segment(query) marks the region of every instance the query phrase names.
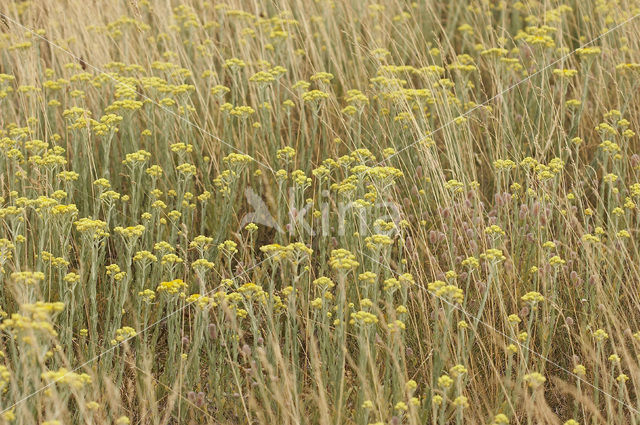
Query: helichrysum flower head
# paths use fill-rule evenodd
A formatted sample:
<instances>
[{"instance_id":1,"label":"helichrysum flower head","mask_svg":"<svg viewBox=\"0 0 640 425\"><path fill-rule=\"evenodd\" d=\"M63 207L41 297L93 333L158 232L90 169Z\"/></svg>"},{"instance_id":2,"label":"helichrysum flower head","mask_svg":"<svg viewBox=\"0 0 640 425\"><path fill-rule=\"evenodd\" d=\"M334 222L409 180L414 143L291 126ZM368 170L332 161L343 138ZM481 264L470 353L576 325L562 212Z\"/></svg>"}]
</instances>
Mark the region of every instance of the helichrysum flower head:
<instances>
[{"instance_id":1,"label":"helichrysum flower head","mask_svg":"<svg viewBox=\"0 0 640 425\"><path fill-rule=\"evenodd\" d=\"M376 282L377 276L375 273L371 272L364 272L359 275L358 278L359 281L368 284L372 284Z\"/></svg>"},{"instance_id":2,"label":"helichrysum flower head","mask_svg":"<svg viewBox=\"0 0 640 425\"><path fill-rule=\"evenodd\" d=\"M97 239L109 235L106 231L107 227L107 223L101 220L96 220L88 218L81 218L74 223L78 232L82 233L93 239Z\"/></svg>"},{"instance_id":3,"label":"helichrysum flower head","mask_svg":"<svg viewBox=\"0 0 640 425\"><path fill-rule=\"evenodd\" d=\"M519 324L521 321L520 317L516 314L512 314L507 317L509 322L515 325Z\"/></svg>"},{"instance_id":4,"label":"helichrysum flower head","mask_svg":"<svg viewBox=\"0 0 640 425\"><path fill-rule=\"evenodd\" d=\"M276 152L277 158L285 162L287 162L291 161L294 157L296 153L295 149L291 147L287 146L287 147L280 149Z\"/></svg>"},{"instance_id":5,"label":"helichrysum flower head","mask_svg":"<svg viewBox=\"0 0 640 425\"><path fill-rule=\"evenodd\" d=\"M213 238L202 235L200 235L195 237L189 245L190 248L205 250L209 248L213 242Z\"/></svg>"},{"instance_id":6,"label":"helichrysum flower head","mask_svg":"<svg viewBox=\"0 0 640 425\"><path fill-rule=\"evenodd\" d=\"M440 406L443 402L443 397L440 395L436 395L432 397L432 404L435 406Z\"/></svg>"},{"instance_id":7,"label":"helichrysum flower head","mask_svg":"<svg viewBox=\"0 0 640 425\"><path fill-rule=\"evenodd\" d=\"M475 257L469 257L464 260L463 260L461 264L466 267L468 267L471 269L476 269L478 268L480 264L479 260Z\"/></svg>"},{"instance_id":8,"label":"helichrysum flower head","mask_svg":"<svg viewBox=\"0 0 640 425\"><path fill-rule=\"evenodd\" d=\"M329 261L329 265L334 269L347 271L358 267L359 265L354 254L344 249L337 249L332 251Z\"/></svg>"},{"instance_id":9,"label":"helichrysum flower head","mask_svg":"<svg viewBox=\"0 0 640 425\"><path fill-rule=\"evenodd\" d=\"M543 301L544 301L544 297L539 293L534 291L530 292L521 297L523 301L533 306Z\"/></svg>"},{"instance_id":10,"label":"helichrysum flower head","mask_svg":"<svg viewBox=\"0 0 640 425\"><path fill-rule=\"evenodd\" d=\"M229 256L236 254L238 252L237 248L237 244L233 241L229 240L227 240L218 245L218 250L222 253Z\"/></svg>"},{"instance_id":11,"label":"helichrysum flower head","mask_svg":"<svg viewBox=\"0 0 640 425\"><path fill-rule=\"evenodd\" d=\"M395 408L395 410L403 411L407 411L408 409L408 407L406 403L402 401L401 401L397 403L396 404L394 408Z\"/></svg>"},{"instance_id":12,"label":"helichrysum flower head","mask_svg":"<svg viewBox=\"0 0 640 425\"><path fill-rule=\"evenodd\" d=\"M72 388L77 389L82 388L86 384L90 384L92 381L91 377L86 373L78 374L69 370L62 368L56 371L50 371L42 373L42 379L49 382L53 382L59 385L67 385Z\"/></svg>"},{"instance_id":13,"label":"helichrysum flower head","mask_svg":"<svg viewBox=\"0 0 640 425\"><path fill-rule=\"evenodd\" d=\"M575 366L573 370L573 373L581 377L585 376L586 374L586 369L584 365L579 364Z\"/></svg>"},{"instance_id":14,"label":"helichrysum flower head","mask_svg":"<svg viewBox=\"0 0 640 425\"><path fill-rule=\"evenodd\" d=\"M312 90L302 94L302 98L304 102L311 103L315 103L320 101L329 97L329 94L320 90Z\"/></svg>"},{"instance_id":15,"label":"helichrysum flower head","mask_svg":"<svg viewBox=\"0 0 640 425\"><path fill-rule=\"evenodd\" d=\"M549 264L553 266L557 266L565 264L565 260L564 260L560 257L556 255L556 256L551 257L549 260Z\"/></svg>"},{"instance_id":16,"label":"helichrysum flower head","mask_svg":"<svg viewBox=\"0 0 640 425\"><path fill-rule=\"evenodd\" d=\"M313 281L313 284L316 285L321 288L322 291L325 291L335 286L335 283L330 279L326 277L319 277Z\"/></svg>"},{"instance_id":17,"label":"helichrysum flower head","mask_svg":"<svg viewBox=\"0 0 640 425\"><path fill-rule=\"evenodd\" d=\"M157 257L150 252L145 250L141 250L136 252L133 258L134 263L135 262L140 263L145 265L149 263L155 262L157 261Z\"/></svg>"},{"instance_id":18,"label":"helichrysum flower head","mask_svg":"<svg viewBox=\"0 0 640 425\"><path fill-rule=\"evenodd\" d=\"M593 332L593 335L596 340L596 341L601 342L609 338L609 335L602 329L597 329L597 330Z\"/></svg>"},{"instance_id":19,"label":"helichrysum flower head","mask_svg":"<svg viewBox=\"0 0 640 425\"><path fill-rule=\"evenodd\" d=\"M374 324L378 323L378 318L373 314L362 310L355 313L351 313L351 317L357 324L364 325Z\"/></svg>"},{"instance_id":20,"label":"helichrysum flower head","mask_svg":"<svg viewBox=\"0 0 640 425\"><path fill-rule=\"evenodd\" d=\"M25 285L34 285L41 281L45 279L44 273L40 272L22 271L24 272L15 272L11 274L11 278L17 283Z\"/></svg>"},{"instance_id":21,"label":"helichrysum flower head","mask_svg":"<svg viewBox=\"0 0 640 425\"><path fill-rule=\"evenodd\" d=\"M193 269L200 273L213 269L216 265L214 263L202 258L199 259L194 261L191 265Z\"/></svg>"},{"instance_id":22,"label":"helichrysum flower head","mask_svg":"<svg viewBox=\"0 0 640 425\"><path fill-rule=\"evenodd\" d=\"M130 226L125 228L119 226L114 228L114 232L120 234L124 238L130 240L134 240L140 237L144 233L145 229L145 225L138 225L134 226Z\"/></svg>"},{"instance_id":23,"label":"helichrysum flower head","mask_svg":"<svg viewBox=\"0 0 640 425\"><path fill-rule=\"evenodd\" d=\"M505 260L506 258L503 254L502 250L490 248L480 255L480 258L484 259L492 263L497 263Z\"/></svg>"},{"instance_id":24,"label":"helichrysum flower head","mask_svg":"<svg viewBox=\"0 0 640 425\"><path fill-rule=\"evenodd\" d=\"M495 416L494 417L492 425L509 425L509 418L504 414L500 413Z\"/></svg>"},{"instance_id":25,"label":"helichrysum flower head","mask_svg":"<svg viewBox=\"0 0 640 425\"><path fill-rule=\"evenodd\" d=\"M175 294L177 293L187 286L185 282L181 279L173 279L175 280L162 282L156 287L156 292L164 292L168 294Z\"/></svg>"},{"instance_id":26,"label":"helichrysum flower head","mask_svg":"<svg viewBox=\"0 0 640 425\"><path fill-rule=\"evenodd\" d=\"M537 372L532 372L534 373L527 374L524 376L524 380L530 387L535 389L536 388L540 387L546 380L546 378L541 374Z\"/></svg>"},{"instance_id":27,"label":"helichrysum flower head","mask_svg":"<svg viewBox=\"0 0 640 425\"><path fill-rule=\"evenodd\" d=\"M443 281L435 281L428 284L428 290L436 296L436 297L441 298L449 302L454 302L458 304L462 303L464 299L464 294L463 290L455 285L447 283Z\"/></svg>"},{"instance_id":28,"label":"helichrysum flower head","mask_svg":"<svg viewBox=\"0 0 640 425\"><path fill-rule=\"evenodd\" d=\"M442 376L438 378L438 386L439 386L444 389L448 389L455 382L447 375L442 375Z\"/></svg>"},{"instance_id":29,"label":"helichrysum flower head","mask_svg":"<svg viewBox=\"0 0 640 425\"><path fill-rule=\"evenodd\" d=\"M467 397L463 396L459 396L455 398L452 403L453 405L459 408L465 408L469 407L469 405Z\"/></svg>"},{"instance_id":30,"label":"helichrysum flower head","mask_svg":"<svg viewBox=\"0 0 640 425\"><path fill-rule=\"evenodd\" d=\"M467 370L463 365L459 364L454 366L450 369L450 375L456 378L468 372L467 371Z\"/></svg>"}]
</instances>

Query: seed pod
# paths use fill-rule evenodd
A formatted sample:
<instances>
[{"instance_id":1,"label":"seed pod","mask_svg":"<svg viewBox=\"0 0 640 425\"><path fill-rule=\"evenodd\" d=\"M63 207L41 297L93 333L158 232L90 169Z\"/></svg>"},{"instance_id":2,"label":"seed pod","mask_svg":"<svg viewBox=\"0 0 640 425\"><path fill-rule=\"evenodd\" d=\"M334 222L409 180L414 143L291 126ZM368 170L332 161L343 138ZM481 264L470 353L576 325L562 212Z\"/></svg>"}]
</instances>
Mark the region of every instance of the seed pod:
<instances>
[{"instance_id":1,"label":"seed pod","mask_svg":"<svg viewBox=\"0 0 640 425\"><path fill-rule=\"evenodd\" d=\"M478 245L476 241L474 240L470 240L468 244L472 252L476 252L478 249Z\"/></svg>"},{"instance_id":2,"label":"seed pod","mask_svg":"<svg viewBox=\"0 0 640 425\"><path fill-rule=\"evenodd\" d=\"M523 317L527 317L530 311L529 312L529 307L525 305L526 306L523 306L519 313L520 316Z\"/></svg>"},{"instance_id":3,"label":"seed pod","mask_svg":"<svg viewBox=\"0 0 640 425\"><path fill-rule=\"evenodd\" d=\"M505 262L504 260L503 266L505 270L507 273L511 273L513 270L513 262L510 260L506 260Z\"/></svg>"},{"instance_id":4,"label":"seed pod","mask_svg":"<svg viewBox=\"0 0 640 425\"><path fill-rule=\"evenodd\" d=\"M524 221L528 218L529 210L528 206L525 204L521 204L519 214L519 219L523 221Z\"/></svg>"},{"instance_id":5,"label":"seed pod","mask_svg":"<svg viewBox=\"0 0 640 425\"><path fill-rule=\"evenodd\" d=\"M571 317L566 317L565 322L568 327L569 327L573 326L574 322L573 318Z\"/></svg>"},{"instance_id":6,"label":"seed pod","mask_svg":"<svg viewBox=\"0 0 640 425\"><path fill-rule=\"evenodd\" d=\"M432 320L436 320L437 315L437 311L435 310L433 310L430 314L430 319Z\"/></svg>"},{"instance_id":7,"label":"seed pod","mask_svg":"<svg viewBox=\"0 0 640 425\"><path fill-rule=\"evenodd\" d=\"M579 279L580 278L578 274L574 269L570 274L570 280L575 284Z\"/></svg>"},{"instance_id":8,"label":"seed pod","mask_svg":"<svg viewBox=\"0 0 640 425\"><path fill-rule=\"evenodd\" d=\"M241 349L243 354L248 357L250 356L252 352L251 348L248 344L244 344Z\"/></svg>"},{"instance_id":9,"label":"seed pod","mask_svg":"<svg viewBox=\"0 0 640 425\"><path fill-rule=\"evenodd\" d=\"M407 236L405 243L406 249L411 252L414 251L415 247L414 248L413 238L412 240L411 236Z\"/></svg>"},{"instance_id":10,"label":"seed pod","mask_svg":"<svg viewBox=\"0 0 640 425\"><path fill-rule=\"evenodd\" d=\"M531 211L533 216L538 216L540 212L540 205L538 201L535 201L532 206L532 207Z\"/></svg>"},{"instance_id":11,"label":"seed pod","mask_svg":"<svg viewBox=\"0 0 640 425\"><path fill-rule=\"evenodd\" d=\"M199 392L196 397L196 405L200 407L204 406L205 402L205 393L203 392Z\"/></svg>"},{"instance_id":12,"label":"seed pod","mask_svg":"<svg viewBox=\"0 0 640 425\"><path fill-rule=\"evenodd\" d=\"M187 394L187 398L191 403L195 403L196 399L196 393L193 391L189 391Z\"/></svg>"},{"instance_id":13,"label":"seed pod","mask_svg":"<svg viewBox=\"0 0 640 425\"><path fill-rule=\"evenodd\" d=\"M216 325L212 323L210 325L209 323L208 329L209 337L213 340L217 339L217 334L218 336Z\"/></svg>"}]
</instances>

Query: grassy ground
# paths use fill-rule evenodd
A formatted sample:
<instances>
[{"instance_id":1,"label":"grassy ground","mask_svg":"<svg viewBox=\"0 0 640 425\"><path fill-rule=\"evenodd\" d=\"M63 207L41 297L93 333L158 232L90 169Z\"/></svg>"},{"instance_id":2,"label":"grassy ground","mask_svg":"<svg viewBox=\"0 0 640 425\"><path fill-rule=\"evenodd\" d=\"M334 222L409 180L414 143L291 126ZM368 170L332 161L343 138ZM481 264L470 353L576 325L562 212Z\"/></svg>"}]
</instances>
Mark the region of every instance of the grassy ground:
<instances>
[{"instance_id":1,"label":"grassy ground","mask_svg":"<svg viewBox=\"0 0 640 425\"><path fill-rule=\"evenodd\" d=\"M443 1L297 0L212 2L203 0L6 0L0 10L0 422L23 424L496 424L638 424L640 420L640 270L639 235L640 161L638 131L640 108L640 1Z\"/></svg>"}]
</instances>

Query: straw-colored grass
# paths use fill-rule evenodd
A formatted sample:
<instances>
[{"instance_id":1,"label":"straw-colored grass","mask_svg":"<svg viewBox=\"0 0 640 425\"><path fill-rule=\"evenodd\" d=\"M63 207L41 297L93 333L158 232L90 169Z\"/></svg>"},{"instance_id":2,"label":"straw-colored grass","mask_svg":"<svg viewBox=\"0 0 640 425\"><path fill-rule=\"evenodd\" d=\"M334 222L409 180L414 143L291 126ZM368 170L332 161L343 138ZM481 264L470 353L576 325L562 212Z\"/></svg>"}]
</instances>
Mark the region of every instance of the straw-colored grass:
<instances>
[{"instance_id":1,"label":"straw-colored grass","mask_svg":"<svg viewBox=\"0 0 640 425\"><path fill-rule=\"evenodd\" d=\"M640 163L638 131L640 117L640 1L515 1L231 0L225 3L202 0L5 0L0 11L0 422L22 424L483 424L640 424L640 270L639 235Z\"/></svg>"}]
</instances>

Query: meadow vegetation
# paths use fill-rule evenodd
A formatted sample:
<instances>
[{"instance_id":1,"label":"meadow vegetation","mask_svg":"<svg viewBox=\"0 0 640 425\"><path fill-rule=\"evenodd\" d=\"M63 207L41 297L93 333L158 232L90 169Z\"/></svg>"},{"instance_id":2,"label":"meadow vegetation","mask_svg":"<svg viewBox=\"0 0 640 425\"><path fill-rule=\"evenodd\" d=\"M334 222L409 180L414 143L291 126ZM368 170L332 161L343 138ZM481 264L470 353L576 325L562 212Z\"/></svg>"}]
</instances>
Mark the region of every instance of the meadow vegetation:
<instances>
[{"instance_id":1,"label":"meadow vegetation","mask_svg":"<svg viewBox=\"0 0 640 425\"><path fill-rule=\"evenodd\" d=\"M5 424L423 424L640 424L640 141L640 21L639 0L378 0L110 0L5 0L0 5L0 423Z\"/></svg>"}]
</instances>

